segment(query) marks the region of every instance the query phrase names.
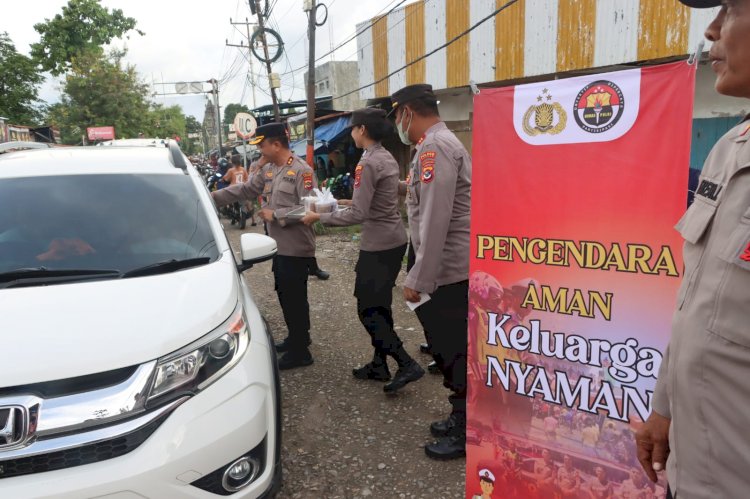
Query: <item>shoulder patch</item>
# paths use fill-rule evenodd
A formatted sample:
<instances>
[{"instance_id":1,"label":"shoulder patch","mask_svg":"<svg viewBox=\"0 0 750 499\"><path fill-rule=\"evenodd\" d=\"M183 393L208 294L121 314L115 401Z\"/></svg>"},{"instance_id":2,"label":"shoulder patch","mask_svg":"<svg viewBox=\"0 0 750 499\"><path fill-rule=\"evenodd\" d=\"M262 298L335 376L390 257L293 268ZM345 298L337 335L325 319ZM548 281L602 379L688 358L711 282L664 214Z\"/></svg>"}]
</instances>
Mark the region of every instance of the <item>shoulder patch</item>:
<instances>
[{"instance_id":1,"label":"shoulder patch","mask_svg":"<svg viewBox=\"0 0 750 499\"><path fill-rule=\"evenodd\" d=\"M434 151L428 151L426 152L421 154L420 157L420 162L424 163L427 160L434 160L436 157L436 152Z\"/></svg>"},{"instance_id":2,"label":"shoulder patch","mask_svg":"<svg viewBox=\"0 0 750 499\"><path fill-rule=\"evenodd\" d=\"M356 168L355 169L355 177L354 188L358 188L359 187L361 183L361 179L362 171L364 167L362 164L358 164Z\"/></svg>"},{"instance_id":3,"label":"shoulder patch","mask_svg":"<svg viewBox=\"0 0 750 499\"><path fill-rule=\"evenodd\" d=\"M310 172L305 172L307 173L303 173L303 177L304 187L305 190L312 190L313 186L313 174Z\"/></svg>"},{"instance_id":4,"label":"shoulder patch","mask_svg":"<svg viewBox=\"0 0 750 499\"><path fill-rule=\"evenodd\" d=\"M436 151L428 151L421 154L419 158L422 173L421 174L421 180L423 183L427 183L431 182L434 177L434 168L436 155Z\"/></svg>"},{"instance_id":5,"label":"shoulder patch","mask_svg":"<svg viewBox=\"0 0 750 499\"><path fill-rule=\"evenodd\" d=\"M426 184L431 182L434 178L434 165L423 165L421 177L421 182Z\"/></svg>"}]
</instances>

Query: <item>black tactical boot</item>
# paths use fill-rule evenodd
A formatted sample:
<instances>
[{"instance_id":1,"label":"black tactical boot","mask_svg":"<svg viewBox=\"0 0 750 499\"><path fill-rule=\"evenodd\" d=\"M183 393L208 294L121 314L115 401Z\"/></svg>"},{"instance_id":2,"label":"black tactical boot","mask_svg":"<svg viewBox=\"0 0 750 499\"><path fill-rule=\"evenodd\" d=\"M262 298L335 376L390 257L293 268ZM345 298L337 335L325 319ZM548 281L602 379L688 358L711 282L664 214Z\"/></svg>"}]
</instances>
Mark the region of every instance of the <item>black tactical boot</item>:
<instances>
[{"instance_id":1,"label":"black tactical boot","mask_svg":"<svg viewBox=\"0 0 750 499\"><path fill-rule=\"evenodd\" d=\"M389 393L394 393L409 383L417 380L424 376L425 372L418 363L412 360L411 363L401 367L398 370L392 381L384 386L384 392Z\"/></svg>"},{"instance_id":2,"label":"black tactical boot","mask_svg":"<svg viewBox=\"0 0 750 499\"><path fill-rule=\"evenodd\" d=\"M425 452L428 457L438 460L448 460L460 458L466 456L465 446L466 442L465 434L460 435L442 437L438 441L425 445Z\"/></svg>"},{"instance_id":3,"label":"black tactical boot","mask_svg":"<svg viewBox=\"0 0 750 499\"><path fill-rule=\"evenodd\" d=\"M289 351L290 347L289 337L288 339L288 337L283 340L283 341L276 343L275 344L275 348L277 353L281 353ZM307 345L308 347L311 345L311 341L308 341Z\"/></svg>"},{"instance_id":4,"label":"black tactical boot","mask_svg":"<svg viewBox=\"0 0 750 499\"><path fill-rule=\"evenodd\" d=\"M437 361L433 361L428 364L427 368L429 373L434 374L441 374L441 372L436 362Z\"/></svg>"},{"instance_id":5,"label":"black tactical boot","mask_svg":"<svg viewBox=\"0 0 750 499\"><path fill-rule=\"evenodd\" d=\"M355 378L363 380L388 381L392 378L386 363L377 363L373 361L361 367L353 369L352 373Z\"/></svg>"},{"instance_id":6,"label":"black tactical boot","mask_svg":"<svg viewBox=\"0 0 750 499\"><path fill-rule=\"evenodd\" d=\"M310 366L313 362L313 358L309 350L306 349L301 351L287 351L278 361L279 370L285 370L299 367Z\"/></svg>"},{"instance_id":7,"label":"black tactical boot","mask_svg":"<svg viewBox=\"0 0 750 499\"><path fill-rule=\"evenodd\" d=\"M457 413L451 413L447 419L433 422L430 427L430 431L433 436L439 438L447 436L457 432L460 433L464 431L462 424L462 419Z\"/></svg>"}]
</instances>

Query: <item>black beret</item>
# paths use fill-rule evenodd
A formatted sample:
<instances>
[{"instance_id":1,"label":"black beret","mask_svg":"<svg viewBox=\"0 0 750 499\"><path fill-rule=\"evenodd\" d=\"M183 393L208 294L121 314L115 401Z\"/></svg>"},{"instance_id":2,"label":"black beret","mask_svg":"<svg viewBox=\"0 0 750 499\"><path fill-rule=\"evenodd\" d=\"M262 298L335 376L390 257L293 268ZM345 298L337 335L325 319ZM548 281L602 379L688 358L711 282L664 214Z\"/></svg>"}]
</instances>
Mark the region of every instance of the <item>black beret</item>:
<instances>
[{"instance_id":1,"label":"black beret","mask_svg":"<svg viewBox=\"0 0 750 499\"><path fill-rule=\"evenodd\" d=\"M287 131L285 125L281 123L272 122L258 127L255 132L254 136L247 142L252 145L256 145L268 138L273 138L288 137Z\"/></svg>"}]
</instances>

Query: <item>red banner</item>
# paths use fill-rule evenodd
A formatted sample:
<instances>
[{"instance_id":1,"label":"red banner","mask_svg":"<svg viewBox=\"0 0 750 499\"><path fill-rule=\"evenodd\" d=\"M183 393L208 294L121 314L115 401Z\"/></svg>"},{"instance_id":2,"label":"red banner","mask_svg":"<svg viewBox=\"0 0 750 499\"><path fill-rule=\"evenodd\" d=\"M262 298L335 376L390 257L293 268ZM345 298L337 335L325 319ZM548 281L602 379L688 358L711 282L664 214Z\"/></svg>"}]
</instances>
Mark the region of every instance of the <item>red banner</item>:
<instances>
[{"instance_id":1,"label":"red banner","mask_svg":"<svg viewBox=\"0 0 750 499\"><path fill-rule=\"evenodd\" d=\"M106 127L87 127L87 133L88 139L92 141L103 140L115 140L115 129L111 125Z\"/></svg>"},{"instance_id":2,"label":"red banner","mask_svg":"<svg viewBox=\"0 0 750 499\"><path fill-rule=\"evenodd\" d=\"M639 467L633 434L650 412L655 380L666 344L682 269L680 236L673 228L686 206L695 67L680 63L496 89L483 89L474 103L472 247L469 324L469 388L467 438L467 498L662 498L667 483L652 484Z\"/></svg>"}]
</instances>

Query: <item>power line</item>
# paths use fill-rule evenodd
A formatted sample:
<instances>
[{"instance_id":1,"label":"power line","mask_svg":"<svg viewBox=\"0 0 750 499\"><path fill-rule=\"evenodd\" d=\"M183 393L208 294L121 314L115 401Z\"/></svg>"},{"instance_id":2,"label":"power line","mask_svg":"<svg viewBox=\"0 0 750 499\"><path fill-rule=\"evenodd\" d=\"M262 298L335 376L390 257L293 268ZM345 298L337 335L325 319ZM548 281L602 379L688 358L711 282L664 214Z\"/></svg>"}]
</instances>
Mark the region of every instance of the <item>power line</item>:
<instances>
[{"instance_id":1,"label":"power line","mask_svg":"<svg viewBox=\"0 0 750 499\"><path fill-rule=\"evenodd\" d=\"M360 50L368 47L374 45L374 43L380 40L384 37L387 37L390 32L394 29L401 24L406 22L409 17L409 15L405 15L402 19L391 26L389 26L385 33L382 34L378 37L372 40L368 43L360 47L357 47L356 51L343 58L347 60L351 57L355 56ZM433 0L424 0L425 5ZM410 14L414 16L414 11Z\"/></svg>"},{"instance_id":2,"label":"power line","mask_svg":"<svg viewBox=\"0 0 750 499\"><path fill-rule=\"evenodd\" d=\"M333 100L338 100L387 80L392 76L421 61L447 47L468 34L482 24L512 5L518 2L518 0L510 0L484 18L480 20L475 24L466 30L442 45L410 62L376 81L360 87L359 88L342 95L334 98Z\"/></svg>"},{"instance_id":3,"label":"power line","mask_svg":"<svg viewBox=\"0 0 750 499\"><path fill-rule=\"evenodd\" d=\"M396 9L409 0L402 0L386 13L374 20L359 31L358 31L351 37L338 45L331 50L320 57L316 58L315 62L318 62L350 42L354 40L360 35L369 29L379 21L390 14ZM295 73L308 67L305 65L283 74L281 76L291 73ZM306 35L304 35L293 44L291 48L292 48Z\"/></svg>"}]
</instances>

